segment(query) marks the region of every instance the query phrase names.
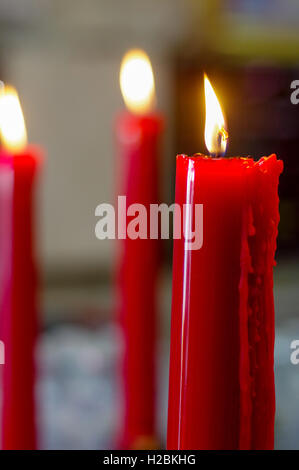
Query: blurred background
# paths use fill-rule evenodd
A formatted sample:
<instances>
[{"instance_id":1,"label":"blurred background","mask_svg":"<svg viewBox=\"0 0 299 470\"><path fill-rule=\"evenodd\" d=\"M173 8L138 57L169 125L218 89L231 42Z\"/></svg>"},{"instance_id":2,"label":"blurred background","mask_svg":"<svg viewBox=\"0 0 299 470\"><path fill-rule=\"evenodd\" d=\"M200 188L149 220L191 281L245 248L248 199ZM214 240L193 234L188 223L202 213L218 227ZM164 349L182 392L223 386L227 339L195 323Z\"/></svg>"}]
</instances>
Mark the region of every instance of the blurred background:
<instances>
[{"instance_id":1,"label":"blurred background","mask_svg":"<svg viewBox=\"0 0 299 470\"><path fill-rule=\"evenodd\" d=\"M277 332L276 349L277 415L276 448L299 448L299 367L290 363L290 342L299 338L299 255L298 248L299 226L298 208L299 202L299 105L290 104L291 82L299 78L299 3L295 0L119 0L0 0L0 79L17 87L22 105L30 142L41 144L48 156L39 182L38 207L39 249L43 283L41 300L42 332L37 353L39 372L37 387L39 411L40 448L111 448L117 425L118 401L116 366L120 343L113 310L114 298L111 282L114 247L113 242L97 240L94 233L96 219L94 213L97 204L114 200L114 124L117 113L124 107L118 82L120 62L127 49L138 47L145 49L151 59L155 76L158 107L166 116L167 125L163 146L163 200L169 203L174 198L175 153L205 152L204 131L203 71L207 72L225 111L230 135L228 155L251 155L256 158L276 152L286 165L280 182L281 218L275 274L275 291ZM159 423L161 442L165 443L171 289L171 241L166 243L160 293L159 400L160 404Z\"/></svg>"}]
</instances>

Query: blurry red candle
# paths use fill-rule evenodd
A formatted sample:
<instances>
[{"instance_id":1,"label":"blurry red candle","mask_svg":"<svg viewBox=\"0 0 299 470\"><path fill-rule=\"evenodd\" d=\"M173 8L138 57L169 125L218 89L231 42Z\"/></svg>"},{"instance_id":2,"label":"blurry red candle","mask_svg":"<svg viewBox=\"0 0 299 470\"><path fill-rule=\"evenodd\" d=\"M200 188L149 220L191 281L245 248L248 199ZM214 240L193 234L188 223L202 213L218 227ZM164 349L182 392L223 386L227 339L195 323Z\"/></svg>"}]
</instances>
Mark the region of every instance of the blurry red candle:
<instances>
[{"instance_id":1,"label":"blurry red candle","mask_svg":"<svg viewBox=\"0 0 299 470\"><path fill-rule=\"evenodd\" d=\"M118 303L123 341L122 383L123 391L123 403L121 423L121 448L150 448L156 446L156 365L157 281L159 265L159 241L139 238L131 239L124 232L119 243L117 281ZM120 76L120 84L125 102L129 110L118 117L116 129L118 149L117 172L118 195L126 196L126 207L121 208L123 216L131 204L141 204L148 210L150 205L159 201L158 181L160 172L159 145L163 122L159 114L152 112L155 96L153 75L149 59L143 51L133 50L124 56ZM130 222L134 217L128 217L126 228Z\"/></svg>"},{"instance_id":2,"label":"blurry red candle","mask_svg":"<svg viewBox=\"0 0 299 470\"><path fill-rule=\"evenodd\" d=\"M36 173L40 164L39 150L26 145L26 130L20 105L15 90L5 86L5 93L0 98L1 129L3 149L0 156L0 239L1 261L1 311L0 334L5 346L5 363L3 367L1 380L2 390L1 431L2 449L36 449L35 408L34 386L35 376L34 350L37 334L36 292L37 280L34 239L34 194Z\"/></svg>"},{"instance_id":3,"label":"blurry red candle","mask_svg":"<svg viewBox=\"0 0 299 470\"><path fill-rule=\"evenodd\" d=\"M272 449L274 444L275 389L274 384L274 326L273 281L272 275L279 217L277 192L279 175L282 170L282 162L277 160L275 154L255 162L252 158L214 158L198 155L191 157L180 154L177 158L176 177L176 203L181 206L191 201L191 209L183 224L193 226L195 204L203 204L203 246L198 250L187 250L184 238L174 240L173 264L173 286L168 430L167 449ZM227 136L220 107L209 83L206 78L206 142L210 153L221 153L225 151Z\"/></svg>"}]
</instances>

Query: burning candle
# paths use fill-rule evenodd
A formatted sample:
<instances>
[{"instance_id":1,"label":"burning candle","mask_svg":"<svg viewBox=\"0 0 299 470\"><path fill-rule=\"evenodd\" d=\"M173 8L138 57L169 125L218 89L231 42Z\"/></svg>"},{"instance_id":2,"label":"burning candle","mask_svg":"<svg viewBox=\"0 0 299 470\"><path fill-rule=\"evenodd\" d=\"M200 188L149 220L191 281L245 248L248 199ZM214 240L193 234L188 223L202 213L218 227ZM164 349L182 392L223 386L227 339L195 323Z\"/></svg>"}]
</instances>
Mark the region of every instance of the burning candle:
<instances>
[{"instance_id":1,"label":"burning candle","mask_svg":"<svg viewBox=\"0 0 299 470\"><path fill-rule=\"evenodd\" d=\"M275 397L273 363L274 336L273 267L279 217L277 187L283 164L273 155L261 158L257 163L251 158L223 158L228 136L222 111L210 82L205 76L206 113L205 142L212 157L197 154L191 157L182 154L177 157L176 176L176 203L182 207L185 203L189 207L184 222L185 238L174 239L173 264L173 288L168 425L168 449L272 449L274 444L274 429ZM193 225L196 204L203 204L203 246L197 250L191 250L187 239Z\"/></svg>"},{"instance_id":2,"label":"burning candle","mask_svg":"<svg viewBox=\"0 0 299 470\"><path fill-rule=\"evenodd\" d=\"M118 307L124 344L122 369L123 399L123 409L121 439L121 448L152 448L156 446L155 410L156 406L156 324L157 320L156 303L157 281L160 259L159 240L146 238L137 233L135 239L129 238L127 229L133 216L132 212L127 218L125 230L119 230L119 247L117 277ZM150 203L157 203L159 198L158 190L159 170L159 144L163 123L161 115L153 111L155 103L154 77L150 61L147 55L141 50L134 50L127 53L123 59L120 72L120 86L128 111L121 114L118 118L116 127L118 150L117 170L118 194L126 197L126 203L121 212L126 213L126 207L136 204L142 204L148 211ZM136 208L135 216L139 213Z\"/></svg>"},{"instance_id":3,"label":"burning candle","mask_svg":"<svg viewBox=\"0 0 299 470\"><path fill-rule=\"evenodd\" d=\"M36 445L35 412L34 384L35 374L34 350L37 333L37 322L36 297L37 279L36 258L34 240L34 213L33 204L36 173L40 163L40 152L35 148L27 146L27 138L25 124L17 92L11 87L6 86L0 96L0 123L2 150L0 156L0 214L1 288L1 339L5 346L5 364L2 368L2 393L1 432L2 449L34 449Z\"/></svg>"}]
</instances>

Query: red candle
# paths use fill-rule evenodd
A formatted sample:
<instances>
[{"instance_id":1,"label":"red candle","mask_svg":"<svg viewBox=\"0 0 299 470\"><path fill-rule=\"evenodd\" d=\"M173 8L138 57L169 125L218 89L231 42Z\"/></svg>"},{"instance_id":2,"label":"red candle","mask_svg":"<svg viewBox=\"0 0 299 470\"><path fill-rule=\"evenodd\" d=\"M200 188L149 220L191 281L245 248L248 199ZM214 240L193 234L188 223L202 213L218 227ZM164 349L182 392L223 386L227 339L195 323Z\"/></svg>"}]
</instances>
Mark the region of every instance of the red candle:
<instances>
[{"instance_id":1,"label":"red candle","mask_svg":"<svg viewBox=\"0 0 299 470\"><path fill-rule=\"evenodd\" d=\"M274 333L273 279L272 275L279 217L277 187L283 163L274 156L265 157L256 162L250 158L214 158L198 155L191 157L181 155L177 156L176 178L176 204L190 204L184 223L184 227L194 226L195 204L203 204L203 246L197 250L189 250L185 239L174 239L173 264L173 287L168 430L167 449L272 449L274 444L274 429L275 397L273 363ZM210 151L222 152L227 136L221 121L212 124L207 102L206 142ZM206 100L211 89L206 81ZM214 114L219 117L219 109L214 106Z\"/></svg>"},{"instance_id":2,"label":"red candle","mask_svg":"<svg viewBox=\"0 0 299 470\"><path fill-rule=\"evenodd\" d=\"M1 431L2 449L36 449L35 406L34 387L35 371L34 350L37 334L37 312L36 307L37 275L34 245L34 210L33 205L36 173L40 163L40 152L35 148L26 146L26 133L22 114L17 95L13 89L5 87L5 96L0 100L2 142L6 148L2 153L0 161L0 180L5 182L0 191L1 248L3 248L4 262L1 267L1 276L3 288L1 302L1 338L5 346L5 364L2 371L2 380L3 394L1 420Z\"/></svg>"},{"instance_id":3,"label":"red candle","mask_svg":"<svg viewBox=\"0 0 299 470\"><path fill-rule=\"evenodd\" d=\"M156 331L157 313L156 309L157 285L159 262L159 243L158 239L129 238L127 232L128 223L135 217L127 217L124 233L120 234L117 281L118 305L123 341L122 379L123 397L121 443L121 448L151 448L156 446L156 343ZM126 196L126 207L121 207L121 212L125 217L128 206L136 203L141 204L148 210L151 203L158 203L159 157L159 143L163 122L160 115L152 112L154 96L153 74L149 60L143 51L131 51L124 58L121 69L120 81L123 95L129 111L119 116L116 127L118 148L118 195ZM149 226L146 231L149 235Z\"/></svg>"}]
</instances>

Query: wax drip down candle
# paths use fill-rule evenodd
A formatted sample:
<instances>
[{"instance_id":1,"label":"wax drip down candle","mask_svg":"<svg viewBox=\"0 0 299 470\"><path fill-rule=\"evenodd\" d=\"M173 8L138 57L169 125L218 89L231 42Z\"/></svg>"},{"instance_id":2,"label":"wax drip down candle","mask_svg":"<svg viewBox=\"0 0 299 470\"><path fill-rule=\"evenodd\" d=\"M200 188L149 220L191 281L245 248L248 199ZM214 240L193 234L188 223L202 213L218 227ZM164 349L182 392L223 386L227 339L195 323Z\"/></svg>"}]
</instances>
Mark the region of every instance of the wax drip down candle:
<instances>
[{"instance_id":1,"label":"wax drip down candle","mask_svg":"<svg viewBox=\"0 0 299 470\"><path fill-rule=\"evenodd\" d=\"M119 316L123 340L122 377L122 389L123 403L122 410L120 447L130 449L148 449L157 447L156 426L156 364L157 320L157 286L160 261L160 243L158 239L150 239L136 233L133 239L127 236L127 230L132 219L139 213L136 206L136 212L128 217L123 233L119 235L116 277ZM120 84L127 111L118 116L116 124L117 146L117 194L126 197L126 206L134 207L133 204L141 204L148 210L150 204L159 203L159 183L161 162L159 160L159 147L163 124L163 117L158 113L153 111L155 99L154 78L151 64L147 55L142 50L132 50L125 55L121 65ZM126 207L122 207L122 213L126 216Z\"/></svg>"},{"instance_id":2,"label":"wax drip down candle","mask_svg":"<svg viewBox=\"0 0 299 470\"><path fill-rule=\"evenodd\" d=\"M284 166L273 154L255 161L251 158L223 158L228 137L222 112L211 84L205 76L206 114L205 141L211 157L198 154L191 157L184 155L177 156L175 202L181 206L190 202L190 208L183 222L183 232L185 236L174 240L173 257L173 287L168 421L167 449L272 449L274 444L275 387L274 382L274 334L273 267L279 218L277 193L279 176ZM194 222L194 212L196 204L203 204L203 244L199 250L189 250L186 240Z\"/></svg>"},{"instance_id":3,"label":"wax drip down candle","mask_svg":"<svg viewBox=\"0 0 299 470\"><path fill-rule=\"evenodd\" d=\"M1 287L0 338L5 346L5 363L2 367L1 449L36 449L35 401L34 393L35 371L34 351L38 326L36 300L37 284L37 270L34 237L34 197L35 181L41 158L39 150L27 145L25 124L17 93L12 87L6 86L0 97L0 124L2 149L0 155L0 213Z\"/></svg>"}]
</instances>

